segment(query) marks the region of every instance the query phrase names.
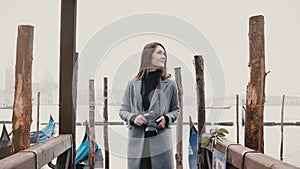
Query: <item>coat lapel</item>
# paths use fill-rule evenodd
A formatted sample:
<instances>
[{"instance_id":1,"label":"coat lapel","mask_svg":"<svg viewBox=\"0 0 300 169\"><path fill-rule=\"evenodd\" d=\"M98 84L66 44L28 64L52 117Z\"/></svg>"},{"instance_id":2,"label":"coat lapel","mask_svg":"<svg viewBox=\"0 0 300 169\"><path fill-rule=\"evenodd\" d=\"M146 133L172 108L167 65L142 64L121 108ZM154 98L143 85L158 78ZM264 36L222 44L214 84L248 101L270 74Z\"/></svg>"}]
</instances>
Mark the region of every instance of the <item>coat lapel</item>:
<instances>
[{"instance_id":1,"label":"coat lapel","mask_svg":"<svg viewBox=\"0 0 300 169\"><path fill-rule=\"evenodd\" d=\"M166 79L164 80L160 80L160 86L162 87L160 87L162 92L166 91L165 90L168 85L168 81Z\"/></svg>"},{"instance_id":2,"label":"coat lapel","mask_svg":"<svg viewBox=\"0 0 300 169\"><path fill-rule=\"evenodd\" d=\"M149 110L152 110L153 106L157 103L158 103L158 93L160 93L160 95L163 93L168 85L168 81L166 80L161 80L160 78L159 82L160 86L160 89L158 89L156 88L154 93L151 99L150 106L149 105ZM159 90L161 91L158 91Z\"/></svg>"},{"instance_id":3,"label":"coat lapel","mask_svg":"<svg viewBox=\"0 0 300 169\"><path fill-rule=\"evenodd\" d=\"M134 81L133 85L134 91L134 96L135 94L134 98L136 99L135 102L136 106L135 104L137 110L141 111L142 109L142 103L141 88L141 80L136 80L138 81Z\"/></svg>"}]
</instances>

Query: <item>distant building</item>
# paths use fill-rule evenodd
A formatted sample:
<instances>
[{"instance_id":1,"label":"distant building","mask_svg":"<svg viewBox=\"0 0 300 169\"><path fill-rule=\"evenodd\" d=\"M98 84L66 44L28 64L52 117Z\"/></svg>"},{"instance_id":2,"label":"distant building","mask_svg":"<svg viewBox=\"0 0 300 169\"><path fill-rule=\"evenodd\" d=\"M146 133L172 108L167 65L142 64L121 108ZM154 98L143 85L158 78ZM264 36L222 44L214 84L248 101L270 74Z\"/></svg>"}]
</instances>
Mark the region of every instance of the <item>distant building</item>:
<instances>
[{"instance_id":1,"label":"distant building","mask_svg":"<svg viewBox=\"0 0 300 169\"><path fill-rule=\"evenodd\" d=\"M35 82L34 84L33 82L33 87L32 96L34 103L37 103L37 100L36 102L38 92L40 92L40 103L43 104L56 104L58 103L56 97L58 95L57 91L58 87L58 84L53 82Z\"/></svg>"},{"instance_id":2,"label":"distant building","mask_svg":"<svg viewBox=\"0 0 300 169\"><path fill-rule=\"evenodd\" d=\"M38 103L34 100L36 100L37 94L39 92L41 93L40 100L41 98L40 103L43 104L58 104L58 98L57 100L58 92L58 83L54 82L54 78L53 77L48 70L40 82L33 82L32 85L32 93L33 103ZM4 90L0 92L1 96L0 98L1 104L5 104L12 105L14 101L14 93L15 79L14 70L11 68L7 68L5 74L5 90Z\"/></svg>"},{"instance_id":3,"label":"distant building","mask_svg":"<svg viewBox=\"0 0 300 169\"><path fill-rule=\"evenodd\" d=\"M43 74L42 80L39 82L35 82L34 81L33 86L32 96L35 104L36 103L38 102L36 101L38 92L40 92L40 103L43 104L58 104L57 95L58 97L58 83L54 82L54 79L52 73L51 75L49 71L48 70L44 76Z\"/></svg>"},{"instance_id":4,"label":"distant building","mask_svg":"<svg viewBox=\"0 0 300 169\"><path fill-rule=\"evenodd\" d=\"M9 105L13 104L14 94L14 72L13 68L7 68L5 72L5 90L3 92L4 98L4 102L5 104L9 104Z\"/></svg>"},{"instance_id":5,"label":"distant building","mask_svg":"<svg viewBox=\"0 0 300 169\"><path fill-rule=\"evenodd\" d=\"M5 96L5 91L4 90L0 90L0 104L5 104L5 99L4 94Z\"/></svg>"}]
</instances>

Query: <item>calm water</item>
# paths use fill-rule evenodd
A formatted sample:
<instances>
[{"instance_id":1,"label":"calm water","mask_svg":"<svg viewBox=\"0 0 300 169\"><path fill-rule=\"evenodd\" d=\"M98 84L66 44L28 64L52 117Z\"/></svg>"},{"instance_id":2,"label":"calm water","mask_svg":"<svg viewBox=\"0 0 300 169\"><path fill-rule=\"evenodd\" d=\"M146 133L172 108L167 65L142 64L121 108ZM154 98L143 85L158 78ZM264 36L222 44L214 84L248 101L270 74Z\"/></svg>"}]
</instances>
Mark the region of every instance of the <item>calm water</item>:
<instances>
[{"instance_id":1,"label":"calm water","mask_svg":"<svg viewBox=\"0 0 300 169\"><path fill-rule=\"evenodd\" d=\"M109 126L109 136L110 158L110 164L111 168L123 168L128 165L126 161L127 143L127 129L125 125L123 126ZM299 155L300 153L300 136L298 135L300 132L300 126L286 126L284 129L284 161L297 166L300 167ZM265 153L266 154L279 160L280 140L280 126L266 126L264 129ZM231 107L230 109L222 110L207 110L207 121L213 122L226 121L231 121L235 122L235 107ZM40 110L40 122L47 122L49 118L49 113L53 116L55 121L58 122L58 110L57 106L51 105L41 105ZM280 122L281 106L265 106L265 114L264 121L271 121ZM300 113L300 106L285 106L285 121L292 121L290 122L300 121L299 111ZM187 159L189 126L185 125L183 129L183 162L184 168L188 168L188 163ZM183 117L185 122L187 122L190 115L195 122L197 119L195 106L185 106L183 110ZM82 122L88 119L88 106L78 106L77 121ZM121 121L118 115L118 106L109 106L109 121ZM96 126L96 141L102 149L103 147L103 126ZM78 146L82 140L85 129L85 126L76 126L76 133L76 145ZM228 129L230 133L226 138L234 142L236 141L236 126L218 126ZM6 110L0 109L0 121L7 120L5 121L10 121L12 117L12 110ZM96 121L102 121L103 108L100 106L96 108L95 117ZM36 130L36 105L33 109L33 122L30 130ZM244 129L240 126L240 143L243 144L244 134ZM173 125L173 138L175 142L176 127ZM7 124L8 131L11 131L11 124ZM207 131L211 128L218 127L216 126L207 126ZM56 126L56 136L58 133L58 126ZM2 124L0 130L2 133ZM174 147L174 152L177 150ZM41 129L44 126L40 126Z\"/></svg>"}]
</instances>

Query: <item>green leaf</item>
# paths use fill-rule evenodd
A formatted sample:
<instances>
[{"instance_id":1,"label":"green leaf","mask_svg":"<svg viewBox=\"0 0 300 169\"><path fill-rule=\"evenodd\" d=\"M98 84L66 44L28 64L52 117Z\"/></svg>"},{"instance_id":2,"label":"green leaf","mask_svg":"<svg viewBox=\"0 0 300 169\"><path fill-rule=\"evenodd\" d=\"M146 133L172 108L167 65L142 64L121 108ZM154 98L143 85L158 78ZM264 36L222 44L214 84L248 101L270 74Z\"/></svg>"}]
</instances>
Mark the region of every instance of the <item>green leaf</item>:
<instances>
[{"instance_id":1,"label":"green leaf","mask_svg":"<svg viewBox=\"0 0 300 169\"><path fill-rule=\"evenodd\" d=\"M221 133L219 133L218 136L219 137L223 138L224 136L225 138L225 134Z\"/></svg>"},{"instance_id":2,"label":"green leaf","mask_svg":"<svg viewBox=\"0 0 300 169\"><path fill-rule=\"evenodd\" d=\"M210 142L212 137L211 134L207 133L203 133L205 134L202 134L201 143L201 147L207 147L208 146Z\"/></svg>"},{"instance_id":3,"label":"green leaf","mask_svg":"<svg viewBox=\"0 0 300 169\"><path fill-rule=\"evenodd\" d=\"M218 129L217 133L219 134L220 133L225 134L229 134L228 130L225 129L225 128L222 128Z\"/></svg>"},{"instance_id":4,"label":"green leaf","mask_svg":"<svg viewBox=\"0 0 300 169\"><path fill-rule=\"evenodd\" d=\"M207 147L209 145L211 138L212 137L205 137L207 138L203 138L201 143L201 147Z\"/></svg>"},{"instance_id":5,"label":"green leaf","mask_svg":"<svg viewBox=\"0 0 300 169\"><path fill-rule=\"evenodd\" d=\"M228 130L224 128L219 128L214 129L211 133L204 133L202 136L201 147L207 147L211 141L211 138L214 137L215 137L216 132L217 134L217 136L221 138L225 137L225 134L229 134Z\"/></svg>"},{"instance_id":6,"label":"green leaf","mask_svg":"<svg viewBox=\"0 0 300 169\"><path fill-rule=\"evenodd\" d=\"M209 138L209 139L213 136L209 133L203 133L202 135L202 139L204 139Z\"/></svg>"}]
</instances>

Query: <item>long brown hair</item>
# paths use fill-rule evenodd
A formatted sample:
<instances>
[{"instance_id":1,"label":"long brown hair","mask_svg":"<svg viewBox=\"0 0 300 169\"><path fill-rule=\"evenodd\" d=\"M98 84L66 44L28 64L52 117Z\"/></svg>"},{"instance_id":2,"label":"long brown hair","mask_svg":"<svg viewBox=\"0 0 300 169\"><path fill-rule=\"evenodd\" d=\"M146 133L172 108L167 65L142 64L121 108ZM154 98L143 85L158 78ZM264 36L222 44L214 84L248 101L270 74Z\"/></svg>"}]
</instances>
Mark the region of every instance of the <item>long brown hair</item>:
<instances>
[{"instance_id":1,"label":"long brown hair","mask_svg":"<svg viewBox=\"0 0 300 169\"><path fill-rule=\"evenodd\" d=\"M151 65L151 61L153 53L154 52L156 47L159 46L160 46L164 49L165 53L165 58L166 58L164 66L162 69L161 78L164 79L171 77L169 76L171 75L167 73L167 69L166 65L167 61L167 54L164 46L161 44L157 42L152 42L147 44L146 44L143 49L141 56L141 61L139 71L137 75L136 75L134 79L137 80L139 80L144 76L145 72L146 74L148 69Z\"/></svg>"}]
</instances>

